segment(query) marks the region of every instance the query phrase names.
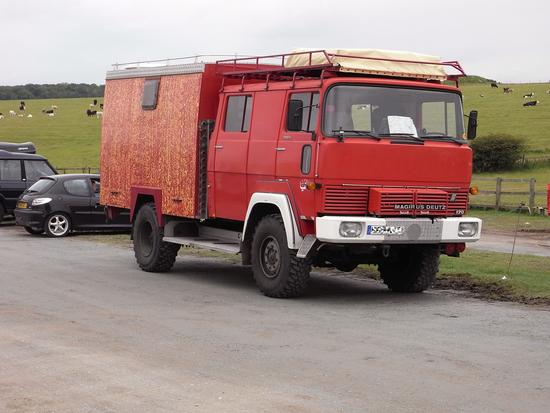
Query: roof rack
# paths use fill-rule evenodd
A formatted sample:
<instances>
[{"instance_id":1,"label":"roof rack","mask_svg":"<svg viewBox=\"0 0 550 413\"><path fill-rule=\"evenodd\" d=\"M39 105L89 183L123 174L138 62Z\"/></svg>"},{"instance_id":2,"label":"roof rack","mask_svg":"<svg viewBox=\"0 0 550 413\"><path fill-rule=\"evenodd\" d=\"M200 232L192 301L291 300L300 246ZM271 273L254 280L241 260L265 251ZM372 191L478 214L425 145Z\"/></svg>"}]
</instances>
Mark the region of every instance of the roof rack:
<instances>
[{"instance_id":1,"label":"roof rack","mask_svg":"<svg viewBox=\"0 0 550 413\"><path fill-rule=\"evenodd\" d=\"M182 57L151 60L138 61L118 63L112 63L113 70L120 70L148 67L169 66L174 64L197 63L216 63L218 59L232 57L236 59L243 58L247 58L247 56L234 54L234 55L197 54L199 55L193 55Z\"/></svg>"},{"instance_id":2,"label":"roof rack","mask_svg":"<svg viewBox=\"0 0 550 413\"><path fill-rule=\"evenodd\" d=\"M308 78L322 78L327 74L347 71L359 74L366 74L382 76L429 78L425 76L413 76L400 71L393 74L386 74L373 70L342 70L340 61L344 59L361 59L359 60L419 65L426 65L430 67L451 68L459 72L455 74L444 74L447 80L455 81L459 78L466 75L458 61L448 61L444 62L365 56L335 53L328 50L318 49L271 55L248 57L237 57L229 59L217 60L215 64L219 66L218 74L228 77L254 79L290 79L295 80L297 76ZM300 65L289 65L289 60L303 63Z\"/></svg>"}]
</instances>

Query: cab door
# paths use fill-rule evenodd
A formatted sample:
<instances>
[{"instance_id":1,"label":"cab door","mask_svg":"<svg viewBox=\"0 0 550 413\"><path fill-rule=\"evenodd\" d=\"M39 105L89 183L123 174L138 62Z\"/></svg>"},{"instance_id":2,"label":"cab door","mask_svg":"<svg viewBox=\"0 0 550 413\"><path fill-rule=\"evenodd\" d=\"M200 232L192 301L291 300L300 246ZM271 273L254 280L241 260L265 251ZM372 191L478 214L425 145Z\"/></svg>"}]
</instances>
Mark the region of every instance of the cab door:
<instances>
[{"instance_id":1,"label":"cab door","mask_svg":"<svg viewBox=\"0 0 550 413\"><path fill-rule=\"evenodd\" d=\"M319 90L314 90L296 92L288 91L286 101L285 114L276 150L276 178L288 180L292 193L296 203L297 213L301 216L311 217L315 215L315 191L306 189L306 183L315 180L315 161L317 147L316 136L319 108Z\"/></svg>"},{"instance_id":2,"label":"cab door","mask_svg":"<svg viewBox=\"0 0 550 413\"><path fill-rule=\"evenodd\" d=\"M316 146L315 137L319 108L319 91L301 91L299 92L288 92L287 95L284 123L280 133L277 147L276 174L277 178L294 178L300 180L314 177L314 165Z\"/></svg>"},{"instance_id":3,"label":"cab door","mask_svg":"<svg viewBox=\"0 0 550 413\"><path fill-rule=\"evenodd\" d=\"M217 127L217 132L214 143L214 175L213 180L214 198L214 214L209 214L215 217L236 220L244 220L247 206L247 188L246 175L248 144L253 102L253 92L225 95L222 122Z\"/></svg>"}]
</instances>

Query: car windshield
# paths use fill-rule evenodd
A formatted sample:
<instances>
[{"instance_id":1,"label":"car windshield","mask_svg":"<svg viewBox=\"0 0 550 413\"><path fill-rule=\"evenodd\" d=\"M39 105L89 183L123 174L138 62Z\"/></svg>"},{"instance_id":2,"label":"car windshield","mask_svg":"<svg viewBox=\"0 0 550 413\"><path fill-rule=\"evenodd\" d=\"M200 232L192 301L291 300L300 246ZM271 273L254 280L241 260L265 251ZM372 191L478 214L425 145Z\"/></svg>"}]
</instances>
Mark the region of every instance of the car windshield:
<instances>
[{"instance_id":1,"label":"car windshield","mask_svg":"<svg viewBox=\"0 0 550 413\"><path fill-rule=\"evenodd\" d=\"M40 179L31 186L26 192L29 193L44 193L48 190L54 185L55 181L52 179L47 178L43 178L41 179Z\"/></svg>"},{"instance_id":2,"label":"car windshield","mask_svg":"<svg viewBox=\"0 0 550 413\"><path fill-rule=\"evenodd\" d=\"M452 92L406 88L354 85L338 85L331 88L327 94L324 105L323 132L327 136L343 135L360 138L369 135L379 137L398 136L437 140L454 139L464 139L463 115L460 95Z\"/></svg>"}]
</instances>

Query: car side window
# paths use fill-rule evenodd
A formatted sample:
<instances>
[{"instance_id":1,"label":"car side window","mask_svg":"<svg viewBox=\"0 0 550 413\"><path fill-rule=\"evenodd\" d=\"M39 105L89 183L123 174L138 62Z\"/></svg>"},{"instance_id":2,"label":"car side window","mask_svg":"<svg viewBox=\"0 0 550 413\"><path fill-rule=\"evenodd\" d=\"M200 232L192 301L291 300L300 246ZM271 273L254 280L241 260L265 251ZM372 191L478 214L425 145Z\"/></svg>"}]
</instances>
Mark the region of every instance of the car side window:
<instances>
[{"instance_id":1,"label":"car side window","mask_svg":"<svg viewBox=\"0 0 550 413\"><path fill-rule=\"evenodd\" d=\"M21 168L21 164L20 160L0 160L0 180L21 180L22 178Z\"/></svg>"},{"instance_id":2,"label":"car side window","mask_svg":"<svg viewBox=\"0 0 550 413\"><path fill-rule=\"evenodd\" d=\"M229 96L227 102L224 130L230 132L247 132L249 128L252 108L252 96L246 95L241 95L237 96Z\"/></svg>"},{"instance_id":3,"label":"car side window","mask_svg":"<svg viewBox=\"0 0 550 413\"><path fill-rule=\"evenodd\" d=\"M25 160L24 163L26 178L31 181L35 181L45 176L54 175L54 171L50 167L45 161L35 160L37 161L31 161Z\"/></svg>"},{"instance_id":4,"label":"car side window","mask_svg":"<svg viewBox=\"0 0 550 413\"><path fill-rule=\"evenodd\" d=\"M69 194L77 196L90 196L90 190L87 179L71 179L73 180L68 180L63 183L64 188Z\"/></svg>"}]
</instances>

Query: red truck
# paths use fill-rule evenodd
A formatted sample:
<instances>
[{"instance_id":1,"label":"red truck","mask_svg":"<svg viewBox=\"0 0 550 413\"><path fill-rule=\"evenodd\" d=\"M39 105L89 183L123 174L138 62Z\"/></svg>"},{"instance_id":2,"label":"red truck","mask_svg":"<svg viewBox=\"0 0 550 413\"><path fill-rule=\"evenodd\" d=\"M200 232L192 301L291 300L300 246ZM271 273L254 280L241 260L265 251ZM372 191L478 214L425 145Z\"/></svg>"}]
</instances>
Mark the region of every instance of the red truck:
<instances>
[{"instance_id":1,"label":"red truck","mask_svg":"<svg viewBox=\"0 0 550 413\"><path fill-rule=\"evenodd\" d=\"M377 264L383 281L395 292L420 292L430 287L438 271L440 253L458 257L467 243L479 240L482 220L466 216L472 171L472 153L467 140L476 137L477 112L471 111L466 132L458 77L465 74L458 62L442 62L433 56L373 50L300 50L287 54L219 60L214 63L195 61L147 62L116 65L106 76L101 152L101 200L111 218L122 210L129 210L133 224L132 237L137 264L145 271L158 272L171 270L181 244L240 254L244 265L251 265L257 286L269 297L294 297L305 291L312 266L330 267L349 272L362 263ZM445 68L458 74L447 75Z\"/></svg>"}]
</instances>

